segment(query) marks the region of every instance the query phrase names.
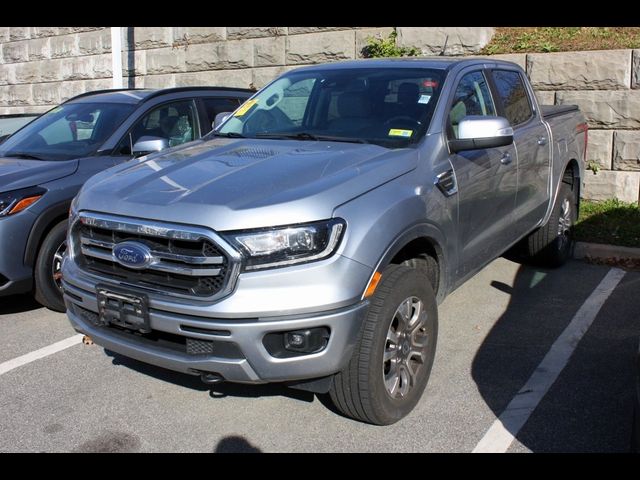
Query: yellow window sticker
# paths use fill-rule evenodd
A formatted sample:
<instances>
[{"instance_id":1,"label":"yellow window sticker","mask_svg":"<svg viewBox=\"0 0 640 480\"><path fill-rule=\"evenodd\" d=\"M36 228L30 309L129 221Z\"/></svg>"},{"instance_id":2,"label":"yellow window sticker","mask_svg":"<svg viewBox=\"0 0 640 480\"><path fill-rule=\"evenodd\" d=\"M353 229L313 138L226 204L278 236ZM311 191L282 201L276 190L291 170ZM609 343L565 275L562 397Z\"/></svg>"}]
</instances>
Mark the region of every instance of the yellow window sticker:
<instances>
[{"instance_id":1,"label":"yellow window sticker","mask_svg":"<svg viewBox=\"0 0 640 480\"><path fill-rule=\"evenodd\" d=\"M413 130L395 129L390 129L388 133L388 136L397 136L407 138L411 137Z\"/></svg>"},{"instance_id":2,"label":"yellow window sticker","mask_svg":"<svg viewBox=\"0 0 640 480\"><path fill-rule=\"evenodd\" d=\"M244 104L243 103L240 107L234 114L234 116L242 116L248 112L254 105L258 103L258 100L254 99L246 101Z\"/></svg>"}]
</instances>

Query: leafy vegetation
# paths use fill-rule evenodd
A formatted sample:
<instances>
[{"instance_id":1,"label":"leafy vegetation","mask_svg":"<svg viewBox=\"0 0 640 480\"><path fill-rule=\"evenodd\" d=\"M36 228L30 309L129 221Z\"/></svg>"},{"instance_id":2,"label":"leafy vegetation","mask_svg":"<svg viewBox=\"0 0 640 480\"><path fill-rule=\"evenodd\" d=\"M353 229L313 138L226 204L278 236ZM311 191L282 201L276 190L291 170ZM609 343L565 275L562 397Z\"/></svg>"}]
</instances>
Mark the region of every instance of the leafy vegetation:
<instances>
[{"instance_id":1,"label":"leafy vegetation","mask_svg":"<svg viewBox=\"0 0 640 480\"><path fill-rule=\"evenodd\" d=\"M415 47L397 46L397 31L395 26L386 39L382 38L369 37L367 40L367 44L362 50L362 55L366 58L381 58L394 57L417 56L421 54L421 51Z\"/></svg>"},{"instance_id":2,"label":"leafy vegetation","mask_svg":"<svg viewBox=\"0 0 640 480\"><path fill-rule=\"evenodd\" d=\"M627 203L616 199L612 199L600 202L582 200L579 219L575 227L575 236L578 241L609 244L631 247L640 247L640 206L636 203Z\"/></svg>"},{"instance_id":3,"label":"leafy vegetation","mask_svg":"<svg viewBox=\"0 0 640 480\"><path fill-rule=\"evenodd\" d=\"M497 27L492 40L482 49L481 54L486 55L508 53L546 52L589 50L598 50L640 48L640 27Z\"/></svg>"}]
</instances>

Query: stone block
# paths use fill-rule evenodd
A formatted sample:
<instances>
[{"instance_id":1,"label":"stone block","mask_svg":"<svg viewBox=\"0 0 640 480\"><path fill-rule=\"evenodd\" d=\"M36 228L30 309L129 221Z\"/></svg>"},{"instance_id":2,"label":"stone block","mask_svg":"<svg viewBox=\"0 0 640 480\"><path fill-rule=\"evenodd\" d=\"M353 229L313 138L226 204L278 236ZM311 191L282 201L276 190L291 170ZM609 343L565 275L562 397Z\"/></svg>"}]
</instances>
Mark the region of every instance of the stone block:
<instances>
[{"instance_id":1,"label":"stone block","mask_svg":"<svg viewBox=\"0 0 640 480\"><path fill-rule=\"evenodd\" d=\"M613 170L640 171L640 131L616 131L614 135L613 166Z\"/></svg>"},{"instance_id":2,"label":"stone block","mask_svg":"<svg viewBox=\"0 0 640 480\"><path fill-rule=\"evenodd\" d=\"M133 41L136 49L146 49L164 47L171 47L173 43L173 34L172 27L135 27L133 34Z\"/></svg>"},{"instance_id":3,"label":"stone block","mask_svg":"<svg viewBox=\"0 0 640 480\"><path fill-rule=\"evenodd\" d=\"M294 66L278 66L274 67L270 67L254 68L252 71L252 80L251 84L257 89L261 88L275 79L282 74L296 67Z\"/></svg>"},{"instance_id":4,"label":"stone block","mask_svg":"<svg viewBox=\"0 0 640 480\"><path fill-rule=\"evenodd\" d=\"M285 65L285 37L279 37L261 38L253 40L254 48L254 66L262 66Z\"/></svg>"},{"instance_id":5,"label":"stone block","mask_svg":"<svg viewBox=\"0 0 640 480\"><path fill-rule=\"evenodd\" d=\"M206 44L199 44L190 46L185 52L185 64L187 72L188 71L213 70L222 68L219 53L221 47L219 43L214 43L210 44Z\"/></svg>"},{"instance_id":6,"label":"stone block","mask_svg":"<svg viewBox=\"0 0 640 480\"><path fill-rule=\"evenodd\" d=\"M577 104L588 120L590 127L601 129L611 128L616 129L640 129L640 90L625 90L623 91L556 91L556 104Z\"/></svg>"},{"instance_id":7,"label":"stone block","mask_svg":"<svg viewBox=\"0 0 640 480\"><path fill-rule=\"evenodd\" d=\"M159 75L148 75L144 77L143 87L147 88L157 89L166 88L177 86L174 74L163 74Z\"/></svg>"},{"instance_id":8,"label":"stone block","mask_svg":"<svg viewBox=\"0 0 640 480\"><path fill-rule=\"evenodd\" d=\"M269 37L282 36L287 34L286 27L227 27L227 39L239 39L252 38Z\"/></svg>"},{"instance_id":9,"label":"stone block","mask_svg":"<svg viewBox=\"0 0 640 480\"><path fill-rule=\"evenodd\" d=\"M10 27L0 27L0 43L4 43L9 41L10 31Z\"/></svg>"},{"instance_id":10,"label":"stone block","mask_svg":"<svg viewBox=\"0 0 640 480\"><path fill-rule=\"evenodd\" d=\"M45 37L43 38L32 39L28 41L28 52L30 61L41 60L47 59L51 57L50 44L50 38Z\"/></svg>"},{"instance_id":11,"label":"stone block","mask_svg":"<svg viewBox=\"0 0 640 480\"><path fill-rule=\"evenodd\" d=\"M555 92L553 91L540 91L536 90L535 93L537 100L540 105L554 105L555 101Z\"/></svg>"},{"instance_id":12,"label":"stone block","mask_svg":"<svg viewBox=\"0 0 640 480\"><path fill-rule=\"evenodd\" d=\"M612 169L612 160L613 140L614 130L590 130L588 133L587 156L587 164L590 162L594 162L598 164L600 168L608 170Z\"/></svg>"},{"instance_id":13,"label":"stone block","mask_svg":"<svg viewBox=\"0 0 640 480\"><path fill-rule=\"evenodd\" d=\"M22 84L35 83L40 81L40 66L39 62L26 62L24 63L19 63L15 64L15 68L14 73L15 83Z\"/></svg>"},{"instance_id":14,"label":"stone block","mask_svg":"<svg viewBox=\"0 0 640 480\"><path fill-rule=\"evenodd\" d=\"M111 33L110 29L105 29L103 30L85 32L78 34L78 50L81 55L93 55L111 52Z\"/></svg>"},{"instance_id":15,"label":"stone block","mask_svg":"<svg viewBox=\"0 0 640 480\"><path fill-rule=\"evenodd\" d=\"M6 89L7 94L5 104L9 106L25 106L31 104L32 94L32 85L28 84L22 84L18 85L10 85L1 88Z\"/></svg>"},{"instance_id":16,"label":"stone block","mask_svg":"<svg viewBox=\"0 0 640 480\"><path fill-rule=\"evenodd\" d=\"M527 72L534 88L544 90L604 90L625 89L630 87L631 69L631 50L609 50L601 51L563 52L553 53L527 54Z\"/></svg>"},{"instance_id":17,"label":"stone block","mask_svg":"<svg viewBox=\"0 0 640 480\"><path fill-rule=\"evenodd\" d=\"M43 82L59 81L63 79L63 63L68 62L67 60L57 59L51 59L49 60L44 60L40 61L40 77Z\"/></svg>"},{"instance_id":18,"label":"stone block","mask_svg":"<svg viewBox=\"0 0 640 480\"><path fill-rule=\"evenodd\" d=\"M311 33L331 31L346 30L350 30L355 27L288 27L288 35L293 35Z\"/></svg>"},{"instance_id":19,"label":"stone block","mask_svg":"<svg viewBox=\"0 0 640 480\"><path fill-rule=\"evenodd\" d=\"M9 41L25 40L30 38L30 27L15 27L11 26L13 27L9 27Z\"/></svg>"},{"instance_id":20,"label":"stone block","mask_svg":"<svg viewBox=\"0 0 640 480\"><path fill-rule=\"evenodd\" d=\"M19 41L2 44L3 63L8 63L25 62L29 60L29 41Z\"/></svg>"},{"instance_id":21,"label":"stone block","mask_svg":"<svg viewBox=\"0 0 640 480\"><path fill-rule=\"evenodd\" d=\"M301 64L318 63L349 59L355 59L355 31L330 31L332 32L310 33L295 35L291 35L287 36L286 57L287 64Z\"/></svg>"},{"instance_id":22,"label":"stone block","mask_svg":"<svg viewBox=\"0 0 640 480\"><path fill-rule=\"evenodd\" d=\"M172 36L173 34L173 47L185 46L189 49L191 44L207 43L226 40L226 27L173 27Z\"/></svg>"},{"instance_id":23,"label":"stone block","mask_svg":"<svg viewBox=\"0 0 640 480\"><path fill-rule=\"evenodd\" d=\"M596 175L587 170L584 181L585 185L582 197L589 200L606 200L614 197L626 202L638 202L640 189L640 172L632 172L612 171L601 170Z\"/></svg>"},{"instance_id":24,"label":"stone block","mask_svg":"<svg viewBox=\"0 0 640 480\"><path fill-rule=\"evenodd\" d=\"M146 50L139 50L133 51L123 51L123 74L127 76L131 76L136 75L138 76L146 74Z\"/></svg>"},{"instance_id":25,"label":"stone block","mask_svg":"<svg viewBox=\"0 0 640 480\"><path fill-rule=\"evenodd\" d=\"M476 53L490 41L495 31L493 27L397 27L398 35L397 41L400 46L415 47L422 51L423 55L440 55L443 51L445 55L467 55Z\"/></svg>"},{"instance_id":26,"label":"stone block","mask_svg":"<svg viewBox=\"0 0 640 480\"><path fill-rule=\"evenodd\" d=\"M185 70L185 61L186 53L183 49L164 48L160 49L152 49L146 51L146 74L164 74L180 72Z\"/></svg>"},{"instance_id":27,"label":"stone block","mask_svg":"<svg viewBox=\"0 0 640 480\"><path fill-rule=\"evenodd\" d=\"M78 43L78 35L72 34L68 35L63 35L50 38L50 54L51 58L62 58L75 56L79 54Z\"/></svg>"},{"instance_id":28,"label":"stone block","mask_svg":"<svg viewBox=\"0 0 640 480\"><path fill-rule=\"evenodd\" d=\"M252 76L251 69L237 69L233 70L217 70L197 72L192 72L175 75L175 81L177 86L185 86L202 85L245 88L249 88L252 81Z\"/></svg>"},{"instance_id":29,"label":"stone block","mask_svg":"<svg viewBox=\"0 0 640 480\"><path fill-rule=\"evenodd\" d=\"M61 84L56 82L48 82L44 83L38 83L33 85L33 102L38 105L56 105L61 103L60 92Z\"/></svg>"},{"instance_id":30,"label":"stone block","mask_svg":"<svg viewBox=\"0 0 640 480\"><path fill-rule=\"evenodd\" d=\"M30 34L31 38L37 38L50 37L55 36L59 34L59 27L30 27Z\"/></svg>"}]
</instances>

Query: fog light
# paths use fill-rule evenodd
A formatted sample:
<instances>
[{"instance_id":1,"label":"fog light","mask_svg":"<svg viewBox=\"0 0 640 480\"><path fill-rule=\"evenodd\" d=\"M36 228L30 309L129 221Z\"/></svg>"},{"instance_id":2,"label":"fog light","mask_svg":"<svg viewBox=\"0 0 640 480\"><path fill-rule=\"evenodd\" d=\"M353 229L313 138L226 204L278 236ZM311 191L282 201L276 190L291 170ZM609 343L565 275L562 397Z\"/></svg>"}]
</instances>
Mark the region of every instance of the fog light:
<instances>
[{"instance_id":1,"label":"fog light","mask_svg":"<svg viewBox=\"0 0 640 480\"><path fill-rule=\"evenodd\" d=\"M328 342L329 336L329 330L323 327L287 332L284 335L284 346L286 350L304 353L315 353L324 349Z\"/></svg>"}]
</instances>

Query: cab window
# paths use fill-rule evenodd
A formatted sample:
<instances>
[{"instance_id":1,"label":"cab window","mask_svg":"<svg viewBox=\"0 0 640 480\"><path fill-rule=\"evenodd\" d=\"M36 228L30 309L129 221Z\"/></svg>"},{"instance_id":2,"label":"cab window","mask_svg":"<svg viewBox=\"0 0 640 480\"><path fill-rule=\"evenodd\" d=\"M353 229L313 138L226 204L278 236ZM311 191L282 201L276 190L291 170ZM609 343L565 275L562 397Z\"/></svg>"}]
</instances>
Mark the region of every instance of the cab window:
<instances>
[{"instance_id":1,"label":"cab window","mask_svg":"<svg viewBox=\"0 0 640 480\"><path fill-rule=\"evenodd\" d=\"M491 116L496 115L496 111L485 76L481 71L475 71L466 74L461 78L455 91L454 97L448 117L450 129L453 138L458 138L458 125L463 118L470 115L483 116Z\"/></svg>"}]
</instances>

